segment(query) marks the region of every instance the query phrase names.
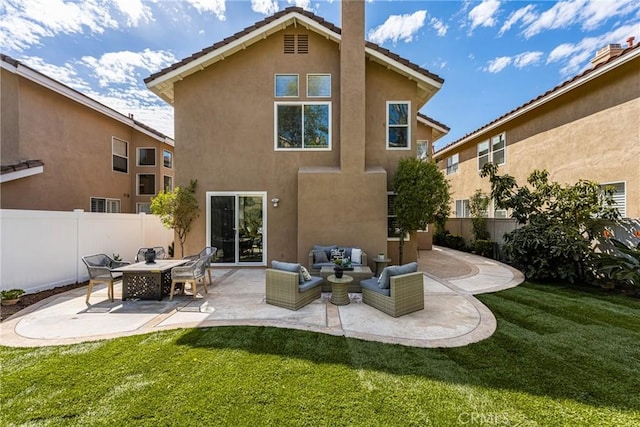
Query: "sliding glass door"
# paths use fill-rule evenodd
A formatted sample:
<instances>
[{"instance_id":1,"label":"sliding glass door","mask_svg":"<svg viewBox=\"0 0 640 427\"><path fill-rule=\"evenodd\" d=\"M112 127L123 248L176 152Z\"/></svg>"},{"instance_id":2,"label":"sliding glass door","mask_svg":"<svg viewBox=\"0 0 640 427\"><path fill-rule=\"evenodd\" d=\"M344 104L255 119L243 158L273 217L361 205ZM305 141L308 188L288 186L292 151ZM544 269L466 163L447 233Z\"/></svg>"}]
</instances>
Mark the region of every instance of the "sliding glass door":
<instances>
[{"instance_id":1,"label":"sliding glass door","mask_svg":"<svg viewBox=\"0 0 640 427\"><path fill-rule=\"evenodd\" d=\"M207 238L208 244L218 249L215 262L219 264L238 265L265 265L265 238L264 240L266 205L266 193L260 192L207 192Z\"/></svg>"}]
</instances>

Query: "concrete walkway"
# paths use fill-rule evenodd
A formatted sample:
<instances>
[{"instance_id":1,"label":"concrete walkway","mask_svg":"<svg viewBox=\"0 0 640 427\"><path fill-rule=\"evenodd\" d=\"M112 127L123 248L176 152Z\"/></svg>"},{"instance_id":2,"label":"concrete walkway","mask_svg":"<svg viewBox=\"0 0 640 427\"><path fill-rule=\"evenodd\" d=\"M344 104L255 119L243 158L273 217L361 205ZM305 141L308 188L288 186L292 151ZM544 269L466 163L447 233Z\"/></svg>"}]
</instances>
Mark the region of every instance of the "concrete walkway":
<instances>
[{"instance_id":1,"label":"concrete walkway","mask_svg":"<svg viewBox=\"0 0 640 427\"><path fill-rule=\"evenodd\" d=\"M330 293L295 312L266 304L264 292L264 269L217 269L214 273L214 285L209 287L209 293L195 300L189 295L178 296L172 301L121 301L121 283L115 283L116 300L111 302L107 300L106 286L96 286L91 298L92 306L85 305L86 287L56 295L31 306L0 323L0 344L10 346L42 346L68 344L146 333L168 329L236 325L270 326L306 330L347 337L419 347L457 347L482 340L492 335L496 327L496 320L491 311L472 295L493 292L517 286L524 280L520 272L499 262L446 248L434 247L433 251L421 251L418 262L420 271L424 271L425 309L399 318L393 318L361 302L361 294L350 294L351 304L338 307L328 302Z\"/></svg>"}]
</instances>

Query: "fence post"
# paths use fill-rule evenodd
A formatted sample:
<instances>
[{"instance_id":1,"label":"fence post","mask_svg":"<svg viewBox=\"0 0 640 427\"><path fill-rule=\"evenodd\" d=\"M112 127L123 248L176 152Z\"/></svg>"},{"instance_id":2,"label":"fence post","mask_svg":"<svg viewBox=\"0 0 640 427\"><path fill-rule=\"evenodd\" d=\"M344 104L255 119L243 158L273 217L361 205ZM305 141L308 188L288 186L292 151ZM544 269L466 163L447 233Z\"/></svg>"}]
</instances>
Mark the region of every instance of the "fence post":
<instances>
[{"instance_id":1,"label":"fence post","mask_svg":"<svg viewBox=\"0 0 640 427\"><path fill-rule=\"evenodd\" d=\"M80 269L79 261L80 257L80 223L85 209L74 209L73 211L76 215L76 233L75 240L76 238L75 246L76 250L75 251L75 257L74 261L76 274L75 275L76 283L79 283Z\"/></svg>"}]
</instances>

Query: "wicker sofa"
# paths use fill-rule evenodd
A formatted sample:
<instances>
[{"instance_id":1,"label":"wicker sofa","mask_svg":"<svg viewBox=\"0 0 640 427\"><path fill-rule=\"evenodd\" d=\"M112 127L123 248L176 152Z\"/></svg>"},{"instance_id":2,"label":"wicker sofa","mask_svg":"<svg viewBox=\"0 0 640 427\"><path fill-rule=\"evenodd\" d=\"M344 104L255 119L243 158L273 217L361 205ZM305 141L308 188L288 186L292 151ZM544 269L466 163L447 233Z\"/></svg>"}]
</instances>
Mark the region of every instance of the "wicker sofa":
<instances>
[{"instance_id":1,"label":"wicker sofa","mask_svg":"<svg viewBox=\"0 0 640 427\"><path fill-rule=\"evenodd\" d=\"M359 248L355 247L347 247L335 245L316 245L309 251L308 258L308 264L307 264L309 272L313 275L319 275L320 271L323 266L334 266L334 264L331 260L331 251L335 249L344 250L344 256L349 257L351 260L353 266L367 266L367 254ZM353 250L356 249L361 252L359 261L354 255ZM320 252L324 252L327 261L319 259Z\"/></svg>"},{"instance_id":2,"label":"wicker sofa","mask_svg":"<svg viewBox=\"0 0 640 427\"><path fill-rule=\"evenodd\" d=\"M399 266L386 267L381 274L379 278L374 277L370 279L362 280L360 284L362 288L362 299L363 303L373 307L393 317L399 317L417 311L424 309L424 294L423 273L417 271L417 265L415 262Z\"/></svg>"},{"instance_id":3,"label":"wicker sofa","mask_svg":"<svg viewBox=\"0 0 640 427\"><path fill-rule=\"evenodd\" d=\"M314 300L321 297L321 286L323 282L323 278L311 276L308 280L304 280L301 270L301 265L298 263L291 263L272 261L272 268L266 270L266 287L265 291L266 297L266 303L278 306L292 310L297 310L310 303Z\"/></svg>"}]
</instances>

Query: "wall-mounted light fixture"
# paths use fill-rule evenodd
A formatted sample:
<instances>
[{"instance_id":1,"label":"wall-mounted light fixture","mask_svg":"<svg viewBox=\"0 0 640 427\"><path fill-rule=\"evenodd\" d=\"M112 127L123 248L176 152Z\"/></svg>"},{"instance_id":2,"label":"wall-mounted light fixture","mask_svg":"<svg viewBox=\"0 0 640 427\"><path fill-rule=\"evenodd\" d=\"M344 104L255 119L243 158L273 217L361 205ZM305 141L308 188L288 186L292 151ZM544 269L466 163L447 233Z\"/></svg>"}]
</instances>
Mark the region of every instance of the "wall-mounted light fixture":
<instances>
[{"instance_id":1,"label":"wall-mounted light fixture","mask_svg":"<svg viewBox=\"0 0 640 427\"><path fill-rule=\"evenodd\" d=\"M280 201L280 199L276 197L271 199L271 204L272 202L274 209L276 206L277 208Z\"/></svg>"}]
</instances>

